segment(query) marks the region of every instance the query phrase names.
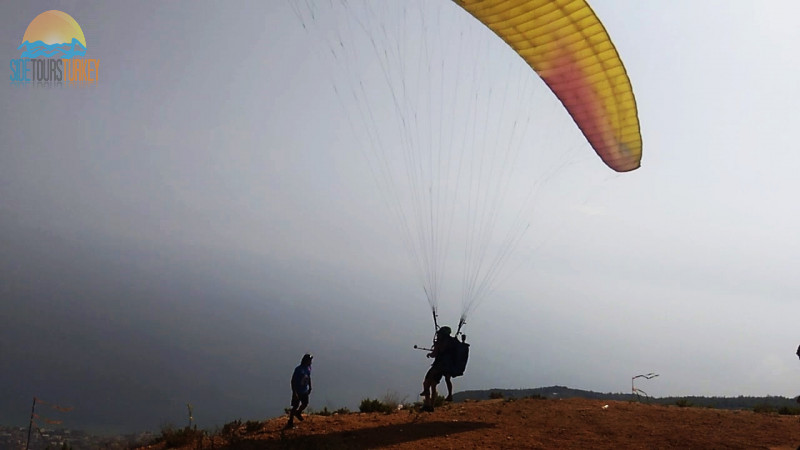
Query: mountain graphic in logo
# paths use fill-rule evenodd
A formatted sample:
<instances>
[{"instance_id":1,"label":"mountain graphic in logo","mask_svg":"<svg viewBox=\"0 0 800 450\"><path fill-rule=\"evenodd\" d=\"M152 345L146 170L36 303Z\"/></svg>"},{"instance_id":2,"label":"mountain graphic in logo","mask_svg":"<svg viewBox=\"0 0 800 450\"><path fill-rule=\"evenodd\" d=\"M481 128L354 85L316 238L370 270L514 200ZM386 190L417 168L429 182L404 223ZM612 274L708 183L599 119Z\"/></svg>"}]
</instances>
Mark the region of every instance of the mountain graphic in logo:
<instances>
[{"instance_id":1,"label":"mountain graphic in logo","mask_svg":"<svg viewBox=\"0 0 800 450\"><path fill-rule=\"evenodd\" d=\"M23 37L23 42L17 50L24 50L21 55L22 58L56 58L69 59L86 55L86 41L80 25L69 15L63 12L55 10L51 10L42 13L35 17L28 26Z\"/></svg>"}]
</instances>

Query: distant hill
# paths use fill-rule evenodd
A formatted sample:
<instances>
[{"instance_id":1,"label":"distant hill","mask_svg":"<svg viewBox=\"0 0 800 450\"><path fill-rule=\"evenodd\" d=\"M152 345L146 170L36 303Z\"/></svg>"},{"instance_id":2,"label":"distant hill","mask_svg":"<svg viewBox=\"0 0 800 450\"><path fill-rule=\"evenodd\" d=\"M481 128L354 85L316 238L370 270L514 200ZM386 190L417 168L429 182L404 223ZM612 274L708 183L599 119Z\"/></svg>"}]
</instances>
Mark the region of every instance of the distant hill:
<instances>
[{"instance_id":1,"label":"distant hill","mask_svg":"<svg viewBox=\"0 0 800 450\"><path fill-rule=\"evenodd\" d=\"M484 400L492 398L520 398L538 397L550 399L567 398L576 398L623 401L636 401L655 404L705 407L723 409L740 409L770 411L790 411L795 414L800 413L800 405L793 399L780 396L773 396L755 397L749 396L727 397L710 397L696 396L674 397L655 397L639 396L627 393L603 393L571 388L563 386L550 386L530 389L497 389L462 391L454 394L454 402L460 402L468 399L477 400Z\"/></svg>"}]
</instances>

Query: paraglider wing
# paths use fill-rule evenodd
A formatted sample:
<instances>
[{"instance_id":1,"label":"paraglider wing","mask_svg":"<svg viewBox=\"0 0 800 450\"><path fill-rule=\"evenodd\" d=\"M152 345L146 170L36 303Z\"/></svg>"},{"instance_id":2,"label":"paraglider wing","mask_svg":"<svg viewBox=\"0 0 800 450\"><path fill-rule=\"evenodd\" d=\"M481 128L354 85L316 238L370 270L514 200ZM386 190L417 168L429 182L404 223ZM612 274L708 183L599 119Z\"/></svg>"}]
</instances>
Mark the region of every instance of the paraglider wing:
<instances>
[{"instance_id":1,"label":"paraglider wing","mask_svg":"<svg viewBox=\"0 0 800 450\"><path fill-rule=\"evenodd\" d=\"M541 77L563 104L593 148L608 166L618 172L632 171L640 166L642 144L636 105L630 81L620 58L604 27L585 0L453 0L459 5L492 30L515 50Z\"/></svg>"}]
</instances>

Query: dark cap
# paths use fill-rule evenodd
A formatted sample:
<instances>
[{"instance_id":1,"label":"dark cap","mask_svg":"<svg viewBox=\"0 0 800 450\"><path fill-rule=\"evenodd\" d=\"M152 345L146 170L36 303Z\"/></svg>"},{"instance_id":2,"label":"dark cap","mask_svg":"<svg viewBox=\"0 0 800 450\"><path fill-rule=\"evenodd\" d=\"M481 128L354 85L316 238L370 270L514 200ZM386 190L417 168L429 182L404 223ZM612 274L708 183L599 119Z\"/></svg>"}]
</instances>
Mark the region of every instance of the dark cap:
<instances>
[{"instance_id":1,"label":"dark cap","mask_svg":"<svg viewBox=\"0 0 800 450\"><path fill-rule=\"evenodd\" d=\"M314 356L308 353L304 355L301 360L301 363L306 363L306 362L310 363L312 361L313 357Z\"/></svg>"}]
</instances>

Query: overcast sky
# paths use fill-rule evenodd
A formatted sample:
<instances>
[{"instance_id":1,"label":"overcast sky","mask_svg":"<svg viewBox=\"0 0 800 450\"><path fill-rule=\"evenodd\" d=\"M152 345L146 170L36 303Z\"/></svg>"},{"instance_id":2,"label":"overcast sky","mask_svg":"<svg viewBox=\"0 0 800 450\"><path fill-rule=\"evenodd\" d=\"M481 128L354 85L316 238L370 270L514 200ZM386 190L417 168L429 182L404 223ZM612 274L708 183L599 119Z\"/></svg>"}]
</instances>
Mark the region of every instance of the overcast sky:
<instances>
[{"instance_id":1,"label":"overcast sky","mask_svg":"<svg viewBox=\"0 0 800 450\"><path fill-rule=\"evenodd\" d=\"M286 2L122 2L30 1L0 5L0 54L15 60L27 25L41 12L55 8L74 16L87 38L87 57L99 60L99 84L85 88L26 88L3 84L0 118L0 423L25 424L32 397L76 408L63 417L68 427L131 431L185 422L188 402L200 427L280 415L290 399L289 376L305 351L315 353L312 408L356 407L362 398L394 393L414 401L429 361L411 346L429 343L432 332L429 307L395 219L370 165L369 131L394 139L389 102L366 125L352 96L353 79L371 80L368 49L345 61L331 59L331 36L359 34L346 11L312 3L313 21ZM531 122L517 174L539 188L535 202L504 205L512 215L522 208L530 225L489 294L470 316L466 330L473 349L466 375L456 380L456 390L560 385L605 392L628 392L633 375L656 371L660 376L639 386L652 395L797 395L800 384L796 324L800 280L796 275L800 153L796 144L800 31L793 20L800 6L792 1L686 1L652 2L598 0L591 2L619 51L635 90L644 145L642 168L617 176L599 160L545 86L510 50L452 3L427 1L421 13L435 15L452 39L430 39L432 54L453 55L466 38L478 40L471 57L490 55L495 72L464 61L464 73L488 74L500 84L530 89L507 117L518 114ZM443 324L458 321L459 254L453 250L440 307ZM467 128L456 113L429 126L447 137ZM371 17L392 24L394 7L372 7ZM508 199L527 193L523 184ZM464 232L454 220L453 238ZM550 178L547 167L562 167Z\"/></svg>"}]
</instances>

